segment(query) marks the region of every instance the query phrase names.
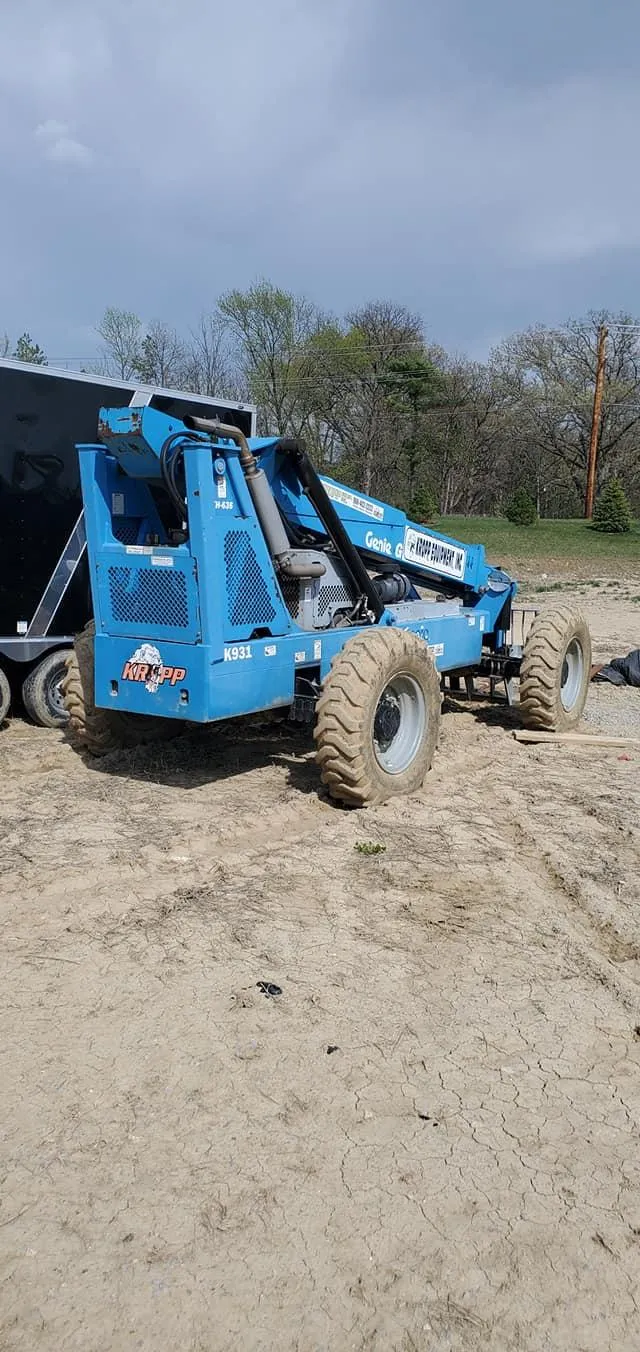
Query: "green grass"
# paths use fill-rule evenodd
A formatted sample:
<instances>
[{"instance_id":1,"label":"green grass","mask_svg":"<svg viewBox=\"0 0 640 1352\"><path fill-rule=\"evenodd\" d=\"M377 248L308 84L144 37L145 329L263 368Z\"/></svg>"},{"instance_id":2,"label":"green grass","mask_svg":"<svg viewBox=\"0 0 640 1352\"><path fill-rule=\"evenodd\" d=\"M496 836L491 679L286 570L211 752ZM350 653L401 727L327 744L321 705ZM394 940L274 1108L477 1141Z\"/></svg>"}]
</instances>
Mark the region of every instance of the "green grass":
<instances>
[{"instance_id":1,"label":"green grass","mask_svg":"<svg viewBox=\"0 0 640 1352\"><path fill-rule=\"evenodd\" d=\"M571 571L582 574L595 573L600 576L640 576L640 524L636 523L634 529L628 534L610 535L593 531L581 520L541 520L531 527L519 527L502 518L456 517L440 517L434 524L437 530L463 542L484 545L490 562L494 564L525 566L529 571Z\"/></svg>"}]
</instances>

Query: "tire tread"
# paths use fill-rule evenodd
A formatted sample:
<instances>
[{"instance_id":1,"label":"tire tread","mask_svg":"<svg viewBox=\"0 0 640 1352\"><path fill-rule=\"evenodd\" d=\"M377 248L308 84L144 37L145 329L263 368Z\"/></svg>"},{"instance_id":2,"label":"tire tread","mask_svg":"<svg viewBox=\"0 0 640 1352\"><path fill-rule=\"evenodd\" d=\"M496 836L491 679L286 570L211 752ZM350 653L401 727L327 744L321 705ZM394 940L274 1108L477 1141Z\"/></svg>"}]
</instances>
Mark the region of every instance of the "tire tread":
<instances>
[{"instance_id":1,"label":"tire tread","mask_svg":"<svg viewBox=\"0 0 640 1352\"><path fill-rule=\"evenodd\" d=\"M579 723L587 698L591 659L591 645L587 623L581 611L562 603L551 612L542 612L535 620L526 642L520 676L520 709L521 717L526 726L548 731L568 731ZM584 665L582 686L572 710L566 710L562 704L560 693L562 667L567 648L574 638L578 639L582 647Z\"/></svg>"},{"instance_id":2,"label":"tire tread","mask_svg":"<svg viewBox=\"0 0 640 1352\"><path fill-rule=\"evenodd\" d=\"M393 793L413 791L416 773L420 775L420 783L430 765L437 738L441 699L439 679L425 643L410 631L386 627L352 637L334 658L316 707L315 741L317 745L316 758L320 767L322 780L333 797L354 806L375 805L384 801ZM372 751L370 729L377 698L376 689L400 671L406 671L421 683L427 707L428 746L416 770L410 767L392 780L376 763Z\"/></svg>"}]
</instances>

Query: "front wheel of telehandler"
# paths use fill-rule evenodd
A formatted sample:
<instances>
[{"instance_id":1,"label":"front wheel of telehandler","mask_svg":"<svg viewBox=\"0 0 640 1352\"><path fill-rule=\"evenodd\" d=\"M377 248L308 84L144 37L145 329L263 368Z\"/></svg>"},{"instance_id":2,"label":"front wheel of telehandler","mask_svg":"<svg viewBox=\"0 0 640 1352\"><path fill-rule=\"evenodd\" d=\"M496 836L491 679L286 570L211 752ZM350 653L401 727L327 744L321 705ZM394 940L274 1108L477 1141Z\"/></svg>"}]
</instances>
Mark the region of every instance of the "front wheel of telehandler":
<instances>
[{"instance_id":1,"label":"front wheel of telehandler","mask_svg":"<svg viewBox=\"0 0 640 1352\"><path fill-rule=\"evenodd\" d=\"M355 807L384 803L390 796L410 794L420 788L432 763L438 737L441 706L440 681L426 644L410 631L388 627L375 629L350 639L334 658L317 705L317 719L314 733L322 779L333 797Z\"/></svg>"},{"instance_id":2,"label":"front wheel of telehandler","mask_svg":"<svg viewBox=\"0 0 640 1352\"><path fill-rule=\"evenodd\" d=\"M540 613L534 621L526 641L520 674L520 712L525 726L555 732L566 732L576 727L582 715L588 694L591 664L591 639L586 621L580 612L569 606L560 606L553 610Z\"/></svg>"},{"instance_id":3,"label":"front wheel of telehandler","mask_svg":"<svg viewBox=\"0 0 640 1352\"><path fill-rule=\"evenodd\" d=\"M125 713L96 707L94 696L94 652L95 624L92 620L75 639L73 649L67 654L66 673L61 683L61 689L68 718L65 728L66 737L76 749L94 756L101 756L115 750L127 749L176 734L182 725L176 725L172 720Z\"/></svg>"}]
</instances>

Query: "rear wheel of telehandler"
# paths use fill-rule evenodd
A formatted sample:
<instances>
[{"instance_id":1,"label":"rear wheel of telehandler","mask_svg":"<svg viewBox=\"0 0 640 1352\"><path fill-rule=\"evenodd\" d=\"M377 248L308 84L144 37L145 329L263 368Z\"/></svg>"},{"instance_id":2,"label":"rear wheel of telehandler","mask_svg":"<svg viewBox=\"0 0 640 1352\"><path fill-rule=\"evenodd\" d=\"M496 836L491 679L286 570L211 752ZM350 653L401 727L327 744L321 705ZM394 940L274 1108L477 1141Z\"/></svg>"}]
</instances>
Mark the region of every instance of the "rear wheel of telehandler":
<instances>
[{"instance_id":1,"label":"rear wheel of telehandler","mask_svg":"<svg viewBox=\"0 0 640 1352\"><path fill-rule=\"evenodd\" d=\"M580 612L568 606L559 606L556 610L540 613L534 621L526 641L520 675L520 710L525 726L557 732L569 731L578 724L583 712L589 688L591 661L591 642L587 623Z\"/></svg>"},{"instance_id":2,"label":"rear wheel of telehandler","mask_svg":"<svg viewBox=\"0 0 640 1352\"><path fill-rule=\"evenodd\" d=\"M103 709L94 704L94 650L95 624L92 620L75 639L73 648L67 656L65 677L62 682L62 691L68 718L65 731L73 746L99 757L112 751L130 748L176 734L179 729L173 721Z\"/></svg>"},{"instance_id":3,"label":"rear wheel of telehandler","mask_svg":"<svg viewBox=\"0 0 640 1352\"><path fill-rule=\"evenodd\" d=\"M432 763L438 737L441 703L440 681L426 644L410 631L384 627L351 638L334 658L318 702L315 738L322 779L333 797L354 806L378 805L394 795L408 794L420 788Z\"/></svg>"}]
</instances>

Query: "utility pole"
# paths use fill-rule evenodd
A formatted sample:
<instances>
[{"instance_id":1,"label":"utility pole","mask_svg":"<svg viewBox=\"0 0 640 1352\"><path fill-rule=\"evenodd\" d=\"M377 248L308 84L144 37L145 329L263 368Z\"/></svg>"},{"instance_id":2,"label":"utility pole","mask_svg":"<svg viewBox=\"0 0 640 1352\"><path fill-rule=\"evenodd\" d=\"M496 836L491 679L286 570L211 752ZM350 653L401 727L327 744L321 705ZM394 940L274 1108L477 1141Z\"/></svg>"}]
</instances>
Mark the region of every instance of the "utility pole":
<instances>
[{"instance_id":1,"label":"utility pole","mask_svg":"<svg viewBox=\"0 0 640 1352\"><path fill-rule=\"evenodd\" d=\"M596 373L588 463L584 513L585 519L591 519L593 515L596 481L597 458L600 434L602 404L604 384L606 349L606 343L608 332L606 326L600 325L598 339Z\"/></svg>"}]
</instances>

